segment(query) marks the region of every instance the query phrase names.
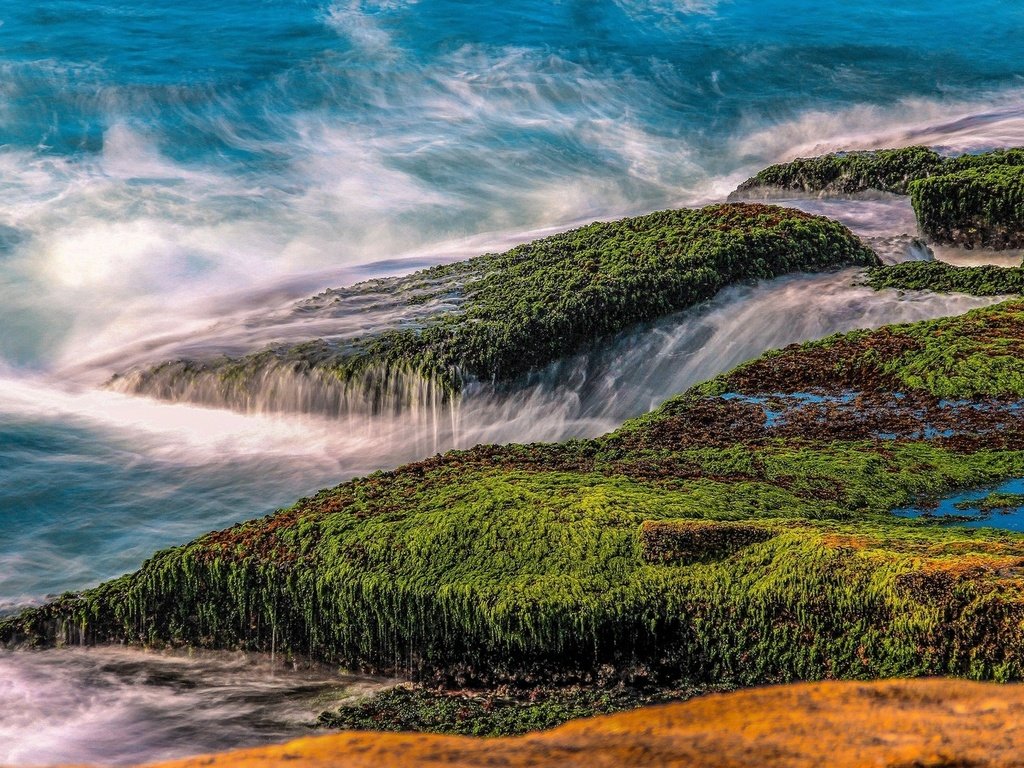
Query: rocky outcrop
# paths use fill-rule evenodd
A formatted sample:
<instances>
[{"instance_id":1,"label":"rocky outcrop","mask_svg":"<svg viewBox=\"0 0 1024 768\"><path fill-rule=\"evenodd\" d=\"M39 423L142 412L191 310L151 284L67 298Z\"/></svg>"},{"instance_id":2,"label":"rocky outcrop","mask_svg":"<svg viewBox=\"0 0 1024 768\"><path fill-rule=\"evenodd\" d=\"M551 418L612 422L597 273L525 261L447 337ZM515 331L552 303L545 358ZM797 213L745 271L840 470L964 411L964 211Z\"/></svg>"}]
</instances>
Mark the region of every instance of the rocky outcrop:
<instances>
[{"instance_id":1,"label":"rocky outcrop","mask_svg":"<svg viewBox=\"0 0 1024 768\"><path fill-rule=\"evenodd\" d=\"M427 411L458 397L467 381L502 385L623 330L708 300L724 287L745 280L773 278L788 273L878 264L876 255L840 223L774 206L737 204L661 212L613 222L595 224L516 247L509 251L421 271L405 278L384 280L320 294L294 311L312 313L375 309L383 319L371 332L313 339L298 344L280 345L241 357L173 361L116 376L109 384L120 391L249 411L308 411L338 415L377 415L414 409Z\"/></svg>"},{"instance_id":2,"label":"rocky outcrop","mask_svg":"<svg viewBox=\"0 0 1024 768\"><path fill-rule=\"evenodd\" d=\"M1024 397L1024 303L1016 301L942 320L850 333L768 354L671 401L604 438L551 445L480 446L345 483L263 519L244 523L156 555L137 572L0 623L3 641L41 644L114 641L275 650L452 685L595 680L597 676L658 685L677 680L746 684L810 678L948 674L999 680L1024 678L1024 537L1008 532L947 528L889 515L923 495L1024 476L1024 428L1017 406Z\"/></svg>"},{"instance_id":3,"label":"rocky outcrop","mask_svg":"<svg viewBox=\"0 0 1024 768\"><path fill-rule=\"evenodd\" d=\"M1000 166L976 168L920 180L910 185L910 194L920 227L925 235L938 242L949 243L967 248L982 247L997 249L1024 248L1024 166Z\"/></svg>"},{"instance_id":4,"label":"rocky outcrop","mask_svg":"<svg viewBox=\"0 0 1024 768\"><path fill-rule=\"evenodd\" d=\"M1001 249L1024 247L1024 148L945 158L925 147L908 147L900 149L837 153L770 166L741 184L731 197L736 200L798 193L825 196L860 194L871 191L911 196L920 229L931 240L967 248L982 247Z\"/></svg>"},{"instance_id":5,"label":"rocky outcrop","mask_svg":"<svg viewBox=\"0 0 1024 768\"><path fill-rule=\"evenodd\" d=\"M903 290L926 290L945 293L954 292L983 296L1019 295L1024 293L1024 267L1001 267L993 265L969 266L957 266L939 261L912 261L872 268L867 271L867 284L878 290L889 288Z\"/></svg>"}]
</instances>

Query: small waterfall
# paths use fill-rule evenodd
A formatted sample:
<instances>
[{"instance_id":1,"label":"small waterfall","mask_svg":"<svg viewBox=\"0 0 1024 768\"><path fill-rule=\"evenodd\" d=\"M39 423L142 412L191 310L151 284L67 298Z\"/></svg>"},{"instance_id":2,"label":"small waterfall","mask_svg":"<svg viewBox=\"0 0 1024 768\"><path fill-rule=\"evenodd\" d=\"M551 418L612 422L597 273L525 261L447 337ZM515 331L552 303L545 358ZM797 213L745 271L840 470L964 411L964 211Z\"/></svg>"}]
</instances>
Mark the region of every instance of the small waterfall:
<instances>
[{"instance_id":1,"label":"small waterfall","mask_svg":"<svg viewBox=\"0 0 1024 768\"><path fill-rule=\"evenodd\" d=\"M755 284L734 285L704 304L623 333L508 384L499 385L467 378L458 392L441 380L408 365L372 365L346 380L333 373L328 364L310 364L268 355L241 367L217 360L206 363L180 361L134 370L111 381L107 387L126 394L143 395L169 402L228 409L247 414L308 414L337 421L348 434L370 441L365 450L390 457L414 458L482 443L553 441L599 435L661 404L665 400L768 350L853 329L957 314L999 299L915 292L875 291L859 284L861 272L854 269L833 273L789 276Z\"/></svg>"},{"instance_id":2,"label":"small waterfall","mask_svg":"<svg viewBox=\"0 0 1024 768\"><path fill-rule=\"evenodd\" d=\"M112 379L107 387L123 394L142 395L174 403L186 403L214 408L225 408L247 414L297 413L324 416L338 420L354 433L373 438L392 435L398 422L422 452L437 452L459 443L461 394L435 376L409 365L371 364L351 377L343 378L331 370L273 358L261 364L250 366L243 372L224 366L199 364L188 361L166 363L152 369L138 369Z\"/></svg>"}]
</instances>

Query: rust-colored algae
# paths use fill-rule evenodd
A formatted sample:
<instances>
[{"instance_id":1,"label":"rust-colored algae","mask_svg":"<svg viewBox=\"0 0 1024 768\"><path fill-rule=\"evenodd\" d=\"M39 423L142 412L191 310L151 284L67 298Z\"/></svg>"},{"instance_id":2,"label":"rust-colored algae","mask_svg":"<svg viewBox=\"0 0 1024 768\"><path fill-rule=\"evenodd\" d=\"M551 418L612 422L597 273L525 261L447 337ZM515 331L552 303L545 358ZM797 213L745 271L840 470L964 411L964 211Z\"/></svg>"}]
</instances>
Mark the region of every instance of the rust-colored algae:
<instances>
[{"instance_id":1,"label":"rust-colored algae","mask_svg":"<svg viewBox=\"0 0 1024 768\"><path fill-rule=\"evenodd\" d=\"M405 734L351 733L304 739L285 745L196 758L165 764L161 768L265 768L300 765L312 768L364 768L501 766L508 768L547 766L596 768L630 766L726 768L820 768L930 767L1012 768L1024 765L1024 687L932 679L908 681L832 682L753 689L570 723L552 731L515 738L483 739Z\"/></svg>"}]
</instances>

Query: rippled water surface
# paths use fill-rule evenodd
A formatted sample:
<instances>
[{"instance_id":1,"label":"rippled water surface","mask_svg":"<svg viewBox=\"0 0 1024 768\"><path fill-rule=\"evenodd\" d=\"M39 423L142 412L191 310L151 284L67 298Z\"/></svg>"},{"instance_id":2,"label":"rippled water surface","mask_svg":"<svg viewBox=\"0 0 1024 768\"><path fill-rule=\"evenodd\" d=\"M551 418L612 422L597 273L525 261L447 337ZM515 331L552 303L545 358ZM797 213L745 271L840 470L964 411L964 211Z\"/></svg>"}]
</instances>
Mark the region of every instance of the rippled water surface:
<instances>
[{"instance_id":1,"label":"rippled water surface","mask_svg":"<svg viewBox=\"0 0 1024 768\"><path fill-rule=\"evenodd\" d=\"M581 222L718 199L765 163L832 149L927 142L950 152L1024 143L1024 84L1020 53L1024 7L1003 1L853 3L756 0L575 0L469 3L456 0L181 0L175 3L0 0L0 613L134 569L154 550L274 509L322 486L458 445L600 434L686 387L771 347L854 327L960 312L981 300L866 291L852 271L731 288L709 304L616 339L608 347L552 366L511 397L473 392L443 423L401 418L340 422L316 413L236 413L130 398L97 387L127 364L192 352L242 351L303 332L281 321L295 302L327 288L497 249ZM233 661L76 654L0 655L0 762L151 759L216 747L200 723L230 723L231 744L255 743L282 732L229 712L251 692L269 723L287 715L299 684L257 664L233 687L220 684ZM792 201L804 208L841 217L892 260L922 257L905 202L880 199L849 203ZM128 729L163 735L127 743L109 736ZM195 713L171 728L164 713Z\"/></svg>"},{"instance_id":2,"label":"rippled water surface","mask_svg":"<svg viewBox=\"0 0 1024 768\"><path fill-rule=\"evenodd\" d=\"M145 759L173 758L185 752L203 753L274 742L309 734L318 714L348 698L363 695L386 686L389 681L336 673L319 667L296 668L264 656L224 653L193 655L147 653L120 649L103 649L0 653L0 693L6 706L0 722L0 759L4 764L75 763L132 764Z\"/></svg>"}]
</instances>

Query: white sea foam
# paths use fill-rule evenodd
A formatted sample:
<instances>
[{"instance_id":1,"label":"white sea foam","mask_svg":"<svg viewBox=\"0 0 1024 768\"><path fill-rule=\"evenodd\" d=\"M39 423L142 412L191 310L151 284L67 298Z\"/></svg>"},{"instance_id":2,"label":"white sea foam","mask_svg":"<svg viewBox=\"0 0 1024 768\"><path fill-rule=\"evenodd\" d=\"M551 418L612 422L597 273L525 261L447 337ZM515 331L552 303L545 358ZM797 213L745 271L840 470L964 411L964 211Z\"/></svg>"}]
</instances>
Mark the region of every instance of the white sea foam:
<instances>
[{"instance_id":1,"label":"white sea foam","mask_svg":"<svg viewBox=\"0 0 1024 768\"><path fill-rule=\"evenodd\" d=\"M347 267L415 253L421 261L441 260L471 237L483 247L529 237L530 231L724 197L742 178L770 161L827 150L927 142L955 151L1024 141L1020 92L1010 91L974 100L908 100L884 108L862 106L767 124L759 117L717 142L713 174L703 144L649 120L635 105L660 102L659 76L674 88L699 87L670 67L651 81L536 49L465 45L433 59L424 69L348 67L344 58L311 63L307 75L354 110L350 120L324 110L283 113L267 118L274 131L260 135L240 130L246 119L225 96L214 120L194 112L184 97L176 106L183 121L199 123L238 150L276 159L277 173L171 159L158 134L118 115L128 108L117 88L99 98L112 111L101 153L67 157L16 149L0 150L3 241L0 257L0 316L13 332L0 339L0 357L66 370L134 343L196 331L241 309L237 297L261 294L301 273L312 291L335 284ZM373 19L401 9L396 4L339 4L330 7ZM71 79L66 65L55 65L49 77ZM290 87L286 76L276 88Z\"/></svg>"},{"instance_id":2,"label":"white sea foam","mask_svg":"<svg viewBox=\"0 0 1024 768\"><path fill-rule=\"evenodd\" d=\"M323 13L325 23L340 35L346 38L363 53L385 58L397 58L400 52L395 49L392 35L380 23L381 17L392 11L416 4L417 0L340 0L328 6Z\"/></svg>"},{"instance_id":3,"label":"white sea foam","mask_svg":"<svg viewBox=\"0 0 1024 768\"><path fill-rule=\"evenodd\" d=\"M320 112L301 112L268 118L286 141L238 134L243 118L226 102L214 123L180 105L182 121L197 122L240 150L278 157L281 171L272 177L213 164L170 159L157 136L129 121L113 118L98 155L62 156L13 149L0 151L5 201L0 224L19 237L0 261L0 295L10 320L24 331L0 341L0 355L45 366L55 359L63 365L140 338L173 331L193 315L196 304L232 291L284 281L292 274L330 267L324 279L342 267L436 247L439 258L465 237L490 232L489 241L508 241L514 234L583 220L639 212L681 197L701 172L686 140L656 135L630 112L629 102L648 86L634 78L618 79L550 54L523 49L462 46L414 77L403 70L383 74L327 65L320 76L327 90L344 74L347 100L374 102L376 118L344 121ZM536 145L494 142L495 135L538 134ZM115 118L124 107L115 91L106 97Z\"/></svg>"},{"instance_id":4,"label":"white sea foam","mask_svg":"<svg viewBox=\"0 0 1024 768\"><path fill-rule=\"evenodd\" d=\"M101 763L108 765L135 764L273 742L303 736L318 713L347 697L369 693L391 684L387 680L338 674L324 668L291 669L264 656L227 653L161 654L108 648L34 653L0 652L0 761L6 764Z\"/></svg>"},{"instance_id":5,"label":"white sea foam","mask_svg":"<svg viewBox=\"0 0 1024 768\"><path fill-rule=\"evenodd\" d=\"M615 0L616 4L632 17L643 20L653 17L671 18L680 15L698 14L705 15L713 14L722 0Z\"/></svg>"},{"instance_id":6,"label":"white sea foam","mask_svg":"<svg viewBox=\"0 0 1024 768\"><path fill-rule=\"evenodd\" d=\"M91 389L67 390L50 380L20 377L0 379L0 415L22 419L53 420L115 430L122 435L133 435L135 449L159 458L175 458L187 455L190 460L239 457L252 453L300 462L317 461L338 469L338 456L358 454L366 448L366 436L339 433L335 424L314 418L281 419L270 416L245 416L227 411L206 409L126 396L112 391Z\"/></svg>"},{"instance_id":7,"label":"white sea foam","mask_svg":"<svg viewBox=\"0 0 1024 768\"><path fill-rule=\"evenodd\" d=\"M199 377L178 395L212 405L230 406L263 419L276 412L327 413L345 428L337 430L329 420L300 423L293 437L310 449L339 432L347 438L332 445L329 453L343 465L354 457L388 466L428 453L485 442L549 440L596 436L701 381L773 348L850 329L950 315L991 303L997 299L922 293L875 292L858 284L859 271L783 278L758 285L731 287L704 306L663 319L650 328L622 335L603 350L570 358L546 368L526 387L497 392L484 385L475 385L452 407L419 385L383 410L359 405L359 399L333 391L344 385L328 377L322 381L269 367L264 372L261 389L240 400L225 397L216 383ZM143 429L181 424L185 414L194 415L196 439L219 450L223 441L214 421L206 426L202 409L175 410L178 406L161 405L90 392L77 411L86 414L94 407L89 398L113 398L120 421ZM245 419L225 417L224 433L235 446L289 445L288 420L246 427ZM165 388L158 376L153 381L154 392ZM212 349L218 343L214 334L205 341Z\"/></svg>"},{"instance_id":8,"label":"white sea foam","mask_svg":"<svg viewBox=\"0 0 1024 768\"><path fill-rule=\"evenodd\" d=\"M739 131L729 151L756 171L767 162L778 162L836 151L923 145L932 146L951 154L1024 145L1024 90L1011 89L1005 91L939 99L906 98L888 106L862 105L834 110L807 110L795 119L765 124L759 119L753 119Z\"/></svg>"}]
</instances>

